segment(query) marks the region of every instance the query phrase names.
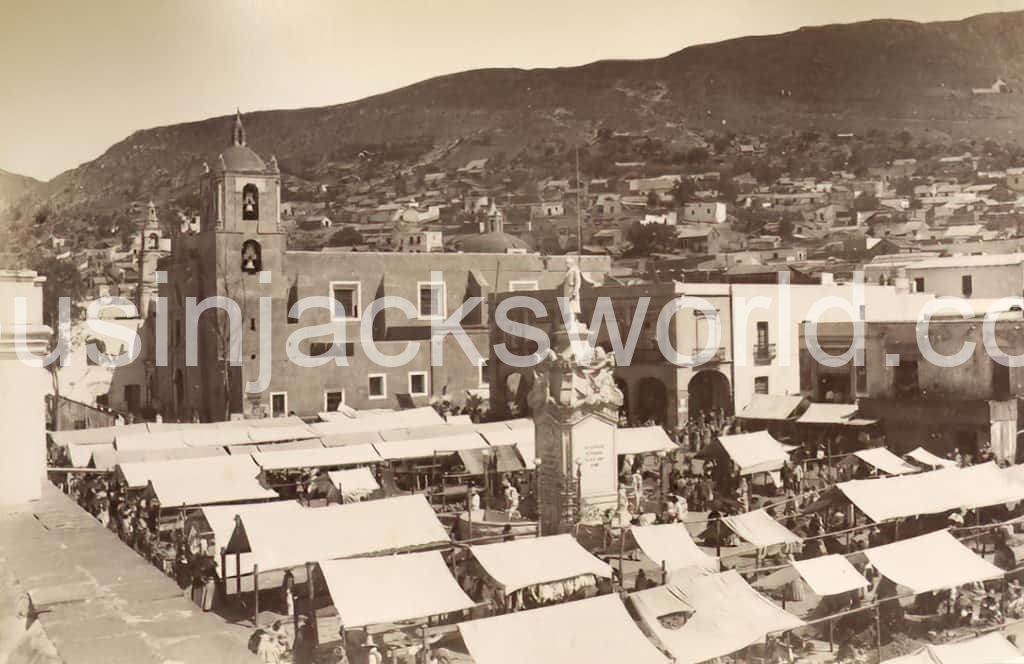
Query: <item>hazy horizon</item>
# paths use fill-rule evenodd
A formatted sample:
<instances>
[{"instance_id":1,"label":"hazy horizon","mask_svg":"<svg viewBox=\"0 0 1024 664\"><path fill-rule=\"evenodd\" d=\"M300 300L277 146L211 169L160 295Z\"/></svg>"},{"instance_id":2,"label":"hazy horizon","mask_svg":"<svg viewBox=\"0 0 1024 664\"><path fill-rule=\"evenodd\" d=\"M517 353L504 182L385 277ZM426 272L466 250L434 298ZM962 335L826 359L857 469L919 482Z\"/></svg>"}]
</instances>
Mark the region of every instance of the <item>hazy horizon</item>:
<instances>
[{"instance_id":1,"label":"hazy horizon","mask_svg":"<svg viewBox=\"0 0 1024 664\"><path fill-rule=\"evenodd\" d=\"M88 3L22 3L6 0L0 8L0 37L12 56L0 63L0 83L10 93L0 105L0 169L45 180L102 154L107 148L138 130L231 114L237 106L244 112L334 105L360 99L438 76L473 69L497 67L536 68L576 66L603 59L640 59L661 57L693 45L745 36L781 33L807 26L885 18L923 21L956 20L981 13L1024 9L1023 1L984 0L966 8L964 2L910 0L897 4L867 0L852 5L785 0L769 5L748 0L701 3L653 0L640 7L570 1L556 4L527 0L516 5L489 6L454 0L441 6L384 1L370 6L344 1L312 0L281 5L264 0L145 2L122 5L111 0Z\"/></svg>"}]
</instances>

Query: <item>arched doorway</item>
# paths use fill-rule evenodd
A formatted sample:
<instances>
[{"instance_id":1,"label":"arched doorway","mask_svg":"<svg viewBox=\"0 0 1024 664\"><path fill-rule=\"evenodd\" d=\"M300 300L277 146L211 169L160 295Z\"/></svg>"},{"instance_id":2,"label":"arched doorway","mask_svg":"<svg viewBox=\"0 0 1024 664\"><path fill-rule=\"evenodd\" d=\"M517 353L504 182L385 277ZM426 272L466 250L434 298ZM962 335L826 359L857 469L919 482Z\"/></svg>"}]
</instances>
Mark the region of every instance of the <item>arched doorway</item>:
<instances>
[{"instance_id":1,"label":"arched doorway","mask_svg":"<svg viewBox=\"0 0 1024 664\"><path fill-rule=\"evenodd\" d=\"M636 388L636 402L635 412L638 425L654 424L661 425L665 424L667 420L668 393L665 384L657 378L647 377L638 381Z\"/></svg>"},{"instance_id":2,"label":"arched doorway","mask_svg":"<svg viewBox=\"0 0 1024 664\"><path fill-rule=\"evenodd\" d=\"M181 369L177 369L175 373L174 380L175 412L180 418L184 405L184 386L183 375Z\"/></svg>"},{"instance_id":3,"label":"arched doorway","mask_svg":"<svg viewBox=\"0 0 1024 664\"><path fill-rule=\"evenodd\" d=\"M733 409L730 386L728 378L720 372L712 369L698 372L691 379L688 386L688 416L691 418L723 409L727 416L732 415Z\"/></svg>"}]
</instances>

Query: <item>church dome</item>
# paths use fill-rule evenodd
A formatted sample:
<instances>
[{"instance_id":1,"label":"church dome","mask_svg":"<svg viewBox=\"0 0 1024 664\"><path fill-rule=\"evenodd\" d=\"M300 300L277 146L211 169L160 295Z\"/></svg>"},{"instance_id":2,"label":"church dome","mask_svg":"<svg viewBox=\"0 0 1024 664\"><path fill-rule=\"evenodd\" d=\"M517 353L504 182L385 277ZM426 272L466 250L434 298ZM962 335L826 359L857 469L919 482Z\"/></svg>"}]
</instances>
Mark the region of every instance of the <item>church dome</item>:
<instances>
[{"instance_id":1,"label":"church dome","mask_svg":"<svg viewBox=\"0 0 1024 664\"><path fill-rule=\"evenodd\" d=\"M511 250L530 250L530 245L525 241L515 236L502 232L491 232L483 234L464 236L453 241L453 245L456 250L468 253L507 253Z\"/></svg>"},{"instance_id":2,"label":"church dome","mask_svg":"<svg viewBox=\"0 0 1024 664\"><path fill-rule=\"evenodd\" d=\"M235 144L230 146L222 152L223 162L223 168L228 171L261 172L266 171L266 164L256 152L244 145Z\"/></svg>"}]
</instances>

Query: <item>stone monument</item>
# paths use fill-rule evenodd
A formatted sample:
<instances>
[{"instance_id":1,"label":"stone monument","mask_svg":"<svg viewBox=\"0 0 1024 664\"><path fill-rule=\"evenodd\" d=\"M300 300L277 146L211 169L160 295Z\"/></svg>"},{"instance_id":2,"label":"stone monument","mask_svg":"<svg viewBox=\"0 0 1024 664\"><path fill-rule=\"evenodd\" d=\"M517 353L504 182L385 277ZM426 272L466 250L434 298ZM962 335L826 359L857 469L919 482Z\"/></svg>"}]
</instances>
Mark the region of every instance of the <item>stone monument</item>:
<instances>
[{"instance_id":1,"label":"stone monument","mask_svg":"<svg viewBox=\"0 0 1024 664\"><path fill-rule=\"evenodd\" d=\"M614 441L622 395L614 381L614 356L597 347L589 363L577 361L564 325L553 333L551 347L544 359L535 367L529 401L535 428L536 452L541 461L538 480L540 518L544 534L567 533L574 523L588 516L616 506L618 485ZM573 321L579 312L579 287L582 277L571 263L563 289ZM582 341L587 338L587 326L576 320L576 331Z\"/></svg>"}]
</instances>

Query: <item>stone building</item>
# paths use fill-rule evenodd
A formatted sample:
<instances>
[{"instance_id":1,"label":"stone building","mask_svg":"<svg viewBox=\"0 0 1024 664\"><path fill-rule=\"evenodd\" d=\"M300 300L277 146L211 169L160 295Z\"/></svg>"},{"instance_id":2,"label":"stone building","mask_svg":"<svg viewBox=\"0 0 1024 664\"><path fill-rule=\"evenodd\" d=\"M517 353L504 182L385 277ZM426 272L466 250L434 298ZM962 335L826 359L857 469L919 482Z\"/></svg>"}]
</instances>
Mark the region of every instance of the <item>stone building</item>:
<instances>
[{"instance_id":1,"label":"stone building","mask_svg":"<svg viewBox=\"0 0 1024 664\"><path fill-rule=\"evenodd\" d=\"M471 362L451 334L442 339L443 364L431 366L431 327L455 313L469 297L484 299L462 319L468 337L486 359L490 319L488 296L505 291L555 287L564 278L566 258L504 253L383 253L332 251L288 251L280 217L281 176L274 157L267 163L248 146L241 118L236 116L231 144L201 178L202 217L198 234L180 238L174 252L159 263L166 276L159 293L167 300L168 366L155 368L158 396L154 408L167 419L223 420L232 417L282 416L292 412L304 417L345 404L355 408L388 408L427 404L440 398L460 403L468 391L487 387L488 368ZM188 366L187 298L203 300L217 294L238 303L240 362L232 364L229 315L219 310L203 312L199 320L194 366ZM286 342L299 329L310 333L305 339L295 339L299 352L330 361L319 367L299 367L287 357ZM608 257L583 257L581 270L599 284L609 269ZM371 303L380 298L397 296L411 303L411 316L393 307L371 314ZM403 366L384 368L372 354L397 355L411 343L416 349ZM332 298L333 302L293 315L292 305L308 297ZM308 329L338 323L346 341L335 346L330 328ZM366 327L373 345L360 341L360 330ZM272 376L264 387L255 383L269 372ZM261 348L261 336L269 341Z\"/></svg>"}]
</instances>

